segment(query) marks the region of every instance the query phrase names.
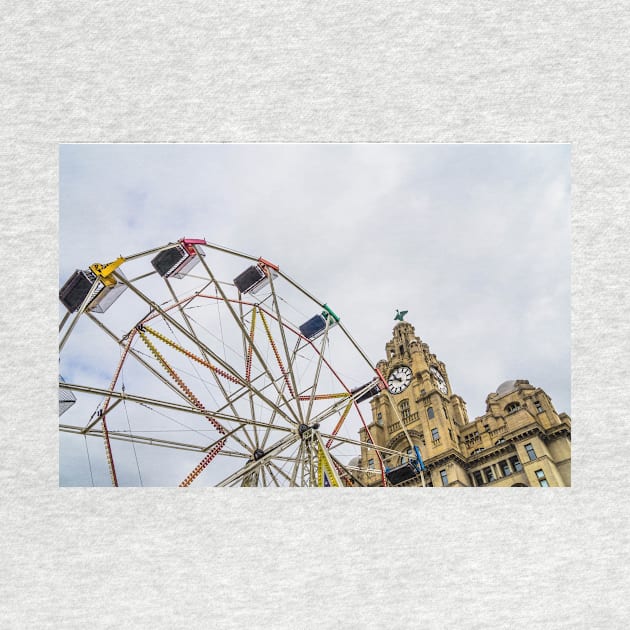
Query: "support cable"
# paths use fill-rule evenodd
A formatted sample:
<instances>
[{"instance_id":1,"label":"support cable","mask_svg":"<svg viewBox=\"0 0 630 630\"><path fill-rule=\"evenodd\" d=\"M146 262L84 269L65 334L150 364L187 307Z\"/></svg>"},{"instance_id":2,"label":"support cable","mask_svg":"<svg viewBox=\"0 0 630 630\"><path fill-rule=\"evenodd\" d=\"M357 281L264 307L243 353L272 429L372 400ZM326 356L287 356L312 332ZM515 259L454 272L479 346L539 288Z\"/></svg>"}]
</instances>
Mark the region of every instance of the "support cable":
<instances>
[{"instance_id":1,"label":"support cable","mask_svg":"<svg viewBox=\"0 0 630 630\"><path fill-rule=\"evenodd\" d=\"M87 442L87 436L88 435L84 434L85 445L89 468L92 488L93 486L94 488L94 482L93 473L90 455L89 452L89 448Z\"/></svg>"},{"instance_id":2,"label":"support cable","mask_svg":"<svg viewBox=\"0 0 630 630\"><path fill-rule=\"evenodd\" d=\"M131 440L133 452L141 487L143 487L143 481L140 468L136 449L135 440L132 438ZM126 402L123 398L122 400L130 436L132 435L132 433L128 411L126 404ZM121 380L121 385L123 393L125 392L124 375Z\"/></svg>"}]
</instances>

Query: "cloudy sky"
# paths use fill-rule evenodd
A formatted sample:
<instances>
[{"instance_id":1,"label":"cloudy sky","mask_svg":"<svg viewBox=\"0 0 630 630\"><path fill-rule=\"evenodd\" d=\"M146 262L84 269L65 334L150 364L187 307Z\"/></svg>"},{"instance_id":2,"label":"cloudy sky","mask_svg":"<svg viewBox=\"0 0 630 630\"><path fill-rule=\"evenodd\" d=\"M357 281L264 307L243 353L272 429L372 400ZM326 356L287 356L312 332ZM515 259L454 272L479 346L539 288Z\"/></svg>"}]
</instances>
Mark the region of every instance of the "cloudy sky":
<instances>
[{"instance_id":1,"label":"cloudy sky","mask_svg":"<svg viewBox=\"0 0 630 630\"><path fill-rule=\"evenodd\" d=\"M218 144L214 145L65 145L60 148L60 284L75 270L96 262L105 262L185 237L196 237L272 261L341 316L344 325L374 363L384 357L384 345L391 335L396 308L408 310L406 320L414 324L417 334L446 365L453 390L465 399L471 419L484 413L486 396L505 380L523 378L548 391L558 411L570 412L570 145L542 145ZM76 463L83 456L63 437L60 458L62 484L85 483L85 467Z\"/></svg>"}]
</instances>

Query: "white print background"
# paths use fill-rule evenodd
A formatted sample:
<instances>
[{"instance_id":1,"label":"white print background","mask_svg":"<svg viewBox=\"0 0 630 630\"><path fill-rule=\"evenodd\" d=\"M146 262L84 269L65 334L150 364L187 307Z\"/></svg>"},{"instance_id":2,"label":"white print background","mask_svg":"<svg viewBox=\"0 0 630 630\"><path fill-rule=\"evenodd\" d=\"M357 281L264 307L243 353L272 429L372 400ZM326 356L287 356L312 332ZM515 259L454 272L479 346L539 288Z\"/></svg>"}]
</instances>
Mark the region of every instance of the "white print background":
<instances>
[{"instance_id":1,"label":"white print background","mask_svg":"<svg viewBox=\"0 0 630 630\"><path fill-rule=\"evenodd\" d=\"M627 300L629 265L625 248L628 166L627 95L627 14L623 3L529 3L422 4L399 2L367 6L349 2L186 5L140 6L96 4L21 3L6 9L3 27L3 149L0 155L3 184L3 395L0 410L3 482L1 615L3 627L146 627L375 628L404 626L474 628L522 626L553 628L622 627L627 616L628 509L621 487L627 459ZM258 491L59 488L57 449L58 144L65 142L224 142L572 142L572 350L573 488L567 489L359 492Z\"/></svg>"}]
</instances>

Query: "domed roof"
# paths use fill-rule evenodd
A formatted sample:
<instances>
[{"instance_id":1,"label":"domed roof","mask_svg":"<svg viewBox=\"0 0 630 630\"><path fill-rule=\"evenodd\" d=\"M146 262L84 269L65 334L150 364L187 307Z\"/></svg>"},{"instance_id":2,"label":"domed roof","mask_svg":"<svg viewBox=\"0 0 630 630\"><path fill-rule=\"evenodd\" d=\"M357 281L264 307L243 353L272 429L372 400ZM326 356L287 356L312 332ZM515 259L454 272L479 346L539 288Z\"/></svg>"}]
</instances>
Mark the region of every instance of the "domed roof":
<instances>
[{"instance_id":1,"label":"domed roof","mask_svg":"<svg viewBox=\"0 0 630 630\"><path fill-rule=\"evenodd\" d=\"M497 395L502 396L507 394L516 389L516 380L509 380L504 382L498 387L496 391Z\"/></svg>"}]
</instances>

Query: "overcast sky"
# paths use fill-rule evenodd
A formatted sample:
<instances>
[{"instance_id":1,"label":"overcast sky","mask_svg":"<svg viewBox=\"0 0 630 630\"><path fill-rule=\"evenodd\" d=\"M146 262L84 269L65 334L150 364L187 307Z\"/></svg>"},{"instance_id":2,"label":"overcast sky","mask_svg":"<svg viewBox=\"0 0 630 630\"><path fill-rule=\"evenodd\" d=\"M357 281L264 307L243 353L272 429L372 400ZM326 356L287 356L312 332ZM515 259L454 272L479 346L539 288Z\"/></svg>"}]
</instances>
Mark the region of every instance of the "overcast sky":
<instances>
[{"instance_id":1,"label":"overcast sky","mask_svg":"<svg viewBox=\"0 0 630 630\"><path fill-rule=\"evenodd\" d=\"M383 347L391 336L396 308L408 310L406 318L447 368L451 386L466 401L470 419L485 413L485 397L505 380L522 378L548 391L558 411L570 412L570 145L520 145L254 144L218 145L67 145L60 147L60 284L75 270L187 237L202 237L211 242L270 260L339 314L346 327L374 363L385 357ZM63 470L68 463L61 448L61 483L74 483Z\"/></svg>"}]
</instances>

